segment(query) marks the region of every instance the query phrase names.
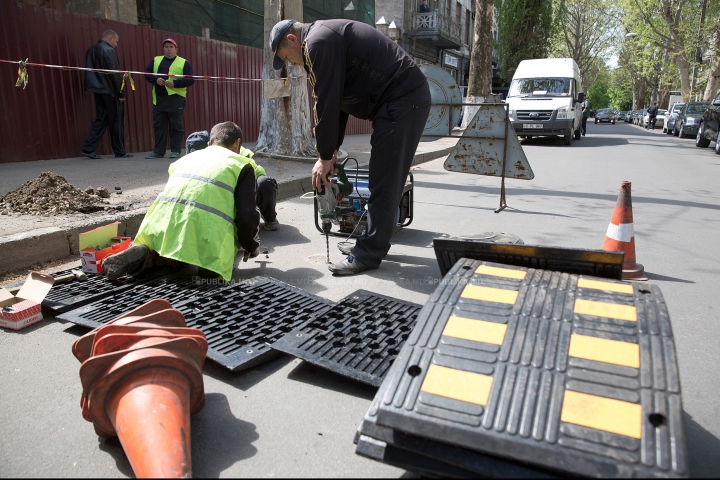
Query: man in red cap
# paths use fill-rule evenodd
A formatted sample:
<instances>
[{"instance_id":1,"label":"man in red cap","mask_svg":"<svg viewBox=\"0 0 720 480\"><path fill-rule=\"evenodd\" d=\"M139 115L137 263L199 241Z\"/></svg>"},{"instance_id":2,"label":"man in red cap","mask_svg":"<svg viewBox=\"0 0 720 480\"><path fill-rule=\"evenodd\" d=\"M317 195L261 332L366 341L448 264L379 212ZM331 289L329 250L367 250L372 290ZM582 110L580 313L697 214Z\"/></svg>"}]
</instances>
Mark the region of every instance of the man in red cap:
<instances>
[{"instance_id":1,"label":"man in red cap","mask_svg":"<svg viewBox=\"0 0 720 480\"><path fill-rule=\"evenodd\" d=\"M186 77L194 75L191 65L187 60L177 55L178 48L177 43L174 39L168 38L163 41L163 56L157 56L146 66L146 72L153 74L145 76L146 80L153 85L153 123L155 143L153 152L145 158L161 158L165 155L168 131L170 135L171 149L170 158L177 158L181 156L181 145L184 138L183 116L186 102L187 88L194 83L194 79Z\"/></svg>"}]
</instances>

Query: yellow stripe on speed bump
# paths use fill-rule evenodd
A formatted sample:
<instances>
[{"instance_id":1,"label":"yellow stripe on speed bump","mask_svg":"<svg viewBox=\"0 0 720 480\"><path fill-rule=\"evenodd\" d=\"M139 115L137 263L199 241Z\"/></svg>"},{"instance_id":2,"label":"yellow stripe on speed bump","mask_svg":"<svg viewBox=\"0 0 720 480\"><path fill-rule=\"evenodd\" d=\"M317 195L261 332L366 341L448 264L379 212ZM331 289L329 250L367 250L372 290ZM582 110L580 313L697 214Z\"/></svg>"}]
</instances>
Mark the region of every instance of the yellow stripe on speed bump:
<instances>
[{"instance_id":1,"label":"yellow stripe on speed bump","mask_svg":"<svg viewBox=\"0 0 720 480\"><path fill-rule=\"evenodd\" d=\"M579 279L577 284L578 288L585 288L599 290L610 291L618 293L632 294L634 293L632 285L615 283L602 281L593 280L582 278Z\"/></svg>"},{"instance_id":2,"label":"yellow stripe on speed bump","mask_svg":"<svg viewBox=\"0 0 720 480\"><path fill-rule=\"evenodd\" d=\"M483 406L487 404L494 377L445 367L437 365L430 365L420 391L452 399Z\"/></svg>"},{"instance_id":3,"label":"yellow stripe on speed bump","mask_svg":"<svg viewBox=\"0 0 720 480\"><path fill-rule=\"evenodd\" d=\"M637 311L635 306L623 305L605 302L576 299L573 313L617 319L636 322L637 320Z\"/></svg>"},{"instance_id":4,"label":"yellow stripe on speed bump","mask_svg":"<svg viewBox=\"0 0 720 480\"><path fill-rule=\"evenodd\" d=\"M462 317L451 315L443 331L442 335L461 339L498 345L502 345L507 329L507 325L498 323Z\"/></svg>"},{"instance_id":5,"label":"yellow stripe on speed bump","mask_svg":"<svg viewBox=\"0 0 720 480\"><path fill-rule=\"evenodd\" d=\"M607 363L635 368L639 368L640 364L639 355L639 345L637 344L577 334L572 334L570 339L569 356L579 358Z\"/></svg>"},{"instance_id":6,"label":"yellow stripe on speed bump","mask_svg":"<svg viewBox=\"0 0 720 480\"><path fill-rule=\"evenodd\" d=\"M621 435L634 438L641 439L642 425L642 407L638 404L572 391L565 391L561 417L561 421Z\"/></svg>"},{"instance_id":7,"label":"yellow stripe on speed bump","mask_svg":"<svg viewBox=\"0 0 720 480\"><path fill-rule=\"evenodd\" d=\"M523 280L526 276L526 272L521 270L516 270L504 268L485 265L480 265L475 271L476 274L487 275L507 278L519 280Z\"/></svg>"},{"instance_id":8,"label":"yellow stripe on speed bump","mask_svg":"<svg viewBox=\"0 0 720 480\"><path fill-rule=\"evenodd\" d=\"M490 287L472 285L468 284L465 287L461 295L462 298L476 300L509 304L513 304L517 301L518 292L513 290L502 289Z\"/></svg>"}]
</instances>

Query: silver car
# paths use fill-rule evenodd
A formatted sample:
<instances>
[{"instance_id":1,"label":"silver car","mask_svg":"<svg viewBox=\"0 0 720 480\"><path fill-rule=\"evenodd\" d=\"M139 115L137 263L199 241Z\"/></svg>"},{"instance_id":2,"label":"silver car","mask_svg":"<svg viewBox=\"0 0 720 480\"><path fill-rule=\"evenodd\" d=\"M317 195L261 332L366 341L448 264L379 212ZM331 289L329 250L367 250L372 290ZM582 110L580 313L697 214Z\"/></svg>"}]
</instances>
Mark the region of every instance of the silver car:
<instances>
[{"instance_id":1,"label":"silver car","mask_svg":"<svg viewBox=\"0 0 720 480\"><path fill-rule=\"evenodd\" d=\"M675 120L685 104L682 102L675 102L670 108L667 112L663 125L663 133L670 135L672 135L674 130Z\"/></svg>"}]
</instances>

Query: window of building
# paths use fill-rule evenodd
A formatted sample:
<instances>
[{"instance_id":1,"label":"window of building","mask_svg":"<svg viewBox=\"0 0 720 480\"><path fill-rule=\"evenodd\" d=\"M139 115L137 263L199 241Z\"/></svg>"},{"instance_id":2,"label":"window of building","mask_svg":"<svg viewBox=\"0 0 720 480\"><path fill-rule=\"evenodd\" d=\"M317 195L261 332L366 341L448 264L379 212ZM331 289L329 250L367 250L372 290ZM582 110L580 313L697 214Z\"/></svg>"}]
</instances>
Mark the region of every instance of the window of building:
<instances>
[{"instance_id":1,"label":"window of building","mask_svg":"<svg viewBox=\"0 0 720 480\"><path fill-rule=\"evenodd\" d=\"M459 29L462 25L462 6L460 2L456 2L456 21Z\"/></svg>"},{"instance_id":2,"label":"window of building","mask_svg":"<svg viewBox=\"0 0 720 480\"><path fill-rule=\"evenodd\" d=\"M474 28L471 11L469 9L466 11L465 42L466 45L471 46L474 36Z\"/></svg>"}]
</instances>

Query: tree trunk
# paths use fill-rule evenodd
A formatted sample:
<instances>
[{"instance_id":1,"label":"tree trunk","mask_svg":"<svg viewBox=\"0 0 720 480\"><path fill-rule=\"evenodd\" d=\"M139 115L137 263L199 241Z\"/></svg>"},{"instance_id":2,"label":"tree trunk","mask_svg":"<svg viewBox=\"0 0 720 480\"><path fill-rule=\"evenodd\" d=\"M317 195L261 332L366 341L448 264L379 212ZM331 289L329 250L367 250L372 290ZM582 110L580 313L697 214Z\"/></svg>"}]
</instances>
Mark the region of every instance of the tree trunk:
<instances>
[{"instance_id":1,"label":"tree trunk","mask_svg":"<svg viewBox=\"0 0 720 480\"><path fill-rule=\"evenodd\" d=\"M472 49L467 97L475 97L479 96L486 97L491 94L492 84L492 59L493 39L492 34L493 30L494 4L494 0L476 0L476 6L474 28L474 43Z\"/></svg>"},{"instance_id":2,"label":"tree trunk","mask_svg":"<svg viewBox=\"0 0 720 480\"><path fill-rule=\"evenodd\" d=\"M715 38L713 47L710 51L715 53L710 56L710 62L708 66L707 82L703 97L703 101L712 101L717 94L720 83L720 28L715 31Z\"/></svg>"},{"instance_id":3,"label":"tree trunk","mask_svg":"<svg viewBox=\"0 0 720 480\"><path fill-rule=\"evenodd\" d=\"M286 18L302 18L302 7L301 0L267 0L265 4L264 37L263 79L290 78L290 96L262 100L261 111L260 130L255 152L290 156L313 157L317 155L311 130L307 76L302 66L286 67L279 71L272 68L273 56L267 40L272 27L279 21Z\"/></svg>"},{"instance_id":4,"label":"tree trunk","mask_svg":"<svg viewBox=\"0 0 720 480\"><path fill-rule=\"evenodd\" d=\"M690 95L691 91L690 86L690 82L689 65L687 60L685 56L683 51L676 56L675 61L679 71L681 86L681 93L685 101L690 101Z\"/></svg>"},{"instance_id":5,"label":"tree trunk","mask_svg":"<svg viewBox=\"0 0 720 480\"><path fill-rule=\"evenodd\" d=\"M470 65L467 96L463 101L467 103L481 103L492 93L492 65L494 4L494 0L476 0L473 42ZM479 107L465 106L461 128L466 128L478 111Z\"/></svg>"}]
</instances>

